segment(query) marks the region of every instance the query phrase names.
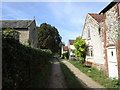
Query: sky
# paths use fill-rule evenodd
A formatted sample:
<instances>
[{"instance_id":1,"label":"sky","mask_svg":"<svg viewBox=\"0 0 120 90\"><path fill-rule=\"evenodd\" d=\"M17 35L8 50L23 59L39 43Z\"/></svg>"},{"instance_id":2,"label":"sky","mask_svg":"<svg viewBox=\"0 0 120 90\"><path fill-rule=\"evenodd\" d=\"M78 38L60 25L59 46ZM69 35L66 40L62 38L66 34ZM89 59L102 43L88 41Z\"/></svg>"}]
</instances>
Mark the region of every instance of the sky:
<instances>
[{"instance_id":1,"label":"sky","mask_svg":"<svg viewBox=\"0 0 120 90\"><path fill-rule=\"evenodd\" d=\"M51 25L56 27L58 30L61 37L62 35L62 42L64 42L67 46L68 40L74 40L77 38L75 37L81 36L85 21L85 20L87 13L98 13L107 6L110 2L2 2L0 9L1 11L2 9L2 17L0 17L0 19L5 20L28 20L35 19L36 21L37 26L40 26L40 24L45 23L47 23Z\"/></svg>"}]
</instances>

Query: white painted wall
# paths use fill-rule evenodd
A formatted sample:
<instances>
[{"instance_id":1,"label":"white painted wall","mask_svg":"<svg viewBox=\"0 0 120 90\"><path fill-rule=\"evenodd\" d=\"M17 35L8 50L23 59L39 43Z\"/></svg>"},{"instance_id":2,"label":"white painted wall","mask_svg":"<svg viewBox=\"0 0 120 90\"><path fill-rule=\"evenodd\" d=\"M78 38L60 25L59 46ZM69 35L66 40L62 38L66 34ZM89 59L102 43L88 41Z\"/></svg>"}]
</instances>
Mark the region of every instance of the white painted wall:
<instances>
[{"instance_id":1,"label":"white painted wall","mask_svg":"<svg viewBox=\"0 0 120 90\"><path fill-rule=\"evenodd\" d=\"M70 49L75 50L75 49L74 45L70 45Z\"/></svg>"},{"instance_id":2,"label":"white painted wall","mask_svg":"<svg viewBox=\"0 0 120 90\"><path fill-rule=\"evenodd\" d=\"M103 51L103 49L102 40L99 34L99 30L98 32L99 28L99 23L88 14L86 18L85 25L83 30L82 39L86 39L86 43L88 44L89 42L89 46L92 46L93 48L93 57L91 57L87 56L86 59L91 62L98 64L104 64L105 61L104 60L103 54L104 56ZM88 35L88 28L90 30L90 34L91 38L90 40L87 39Z\"/></svg>"}]
</instances>

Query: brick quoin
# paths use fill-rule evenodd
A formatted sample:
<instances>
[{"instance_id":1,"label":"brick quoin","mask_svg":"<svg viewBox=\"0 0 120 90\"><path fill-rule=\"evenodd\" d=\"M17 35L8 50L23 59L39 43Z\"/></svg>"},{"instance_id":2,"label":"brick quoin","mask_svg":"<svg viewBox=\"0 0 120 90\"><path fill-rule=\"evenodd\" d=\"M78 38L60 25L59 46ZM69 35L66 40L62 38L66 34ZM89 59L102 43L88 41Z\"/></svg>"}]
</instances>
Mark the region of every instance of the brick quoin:
<instances>
[{"instance_id":1,"label":"brick quoin","mask_svg":"<svg viewBox=\"0 0 120 90\"><path fill-rule=\"evenodd\" d=\"M118 76L120 79L120 39L119 41L120 37L120 33L119 35L120 31L120 25L119 27L120 23L120 15L119 8L120 0L117 5L118 15L118 30L119 30L118 34L118 38L117 51L117 55L118 67Z\"/></svg>"},{"instance_id":2,"label":"brick quoin","mask_svg":"<svg viewBox=\"0 0 120 90\"><path fill-rule=\"evenodd\" d=\"M118 75L120 79L120 45L118 46L117 47L117 51L116 49L117 53L117 57L118 67Z\"/></svg>"},{"instance_id":3,"label":"brick quoin","mask_svg":"<svg viewBox=\"0 0 120 90\"><path fill-rule=\"evenodd\" d=\"M117 56L118 68L118 76L120 79L120 39L119 41L120 37L120 33L119 35L120 31L119 30L118 32L118 37L117 50ZM118 11L117 15L118 25L118 29L120 30L120 25L119 27L120 23L120 20L119 13L120 15L119 10L119 5L120 1L118 4L117 2L117 6L116 11Z\"/></svg>"},{"instance_id":4,"label":"brick quoin","mask_svg":"<svg viewBox=\"0 0 120 90\"><path fill-rule=\"evenodd\" d=\"M104 15L104 53L105 65L105 72L108 73L108 63L107 54L107 50L106 47L107 49L106 44L106 31L107 29L106 24L106 20L105 22L106 18L106 15Z\"/></svg>"}]
</instances>

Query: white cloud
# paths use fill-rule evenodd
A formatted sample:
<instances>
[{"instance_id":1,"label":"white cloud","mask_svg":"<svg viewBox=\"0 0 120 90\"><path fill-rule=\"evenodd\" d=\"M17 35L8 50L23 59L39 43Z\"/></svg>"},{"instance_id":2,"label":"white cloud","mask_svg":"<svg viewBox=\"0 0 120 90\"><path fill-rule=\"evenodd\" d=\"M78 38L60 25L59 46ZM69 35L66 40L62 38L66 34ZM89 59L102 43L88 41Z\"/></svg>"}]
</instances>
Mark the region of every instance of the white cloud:
<instances>
[{"instance_id":1,"label":"white cloud","mask_svg":"<svg viewBox=\"0 0 120 90\"><path fill-rule=\"evenodd\" d=\"M5 17L7 20L8 17L12 17L10 18L18 20L23 19L30 19L30 15L29 15L23 11L22 11L17 8L16 10L15 8L13 9L10 7L6 5L4 5L6 6L2 5L3 11L2 16L3 20ZM7 14L5 13L6 11L7 13ZM8 14L8 13L9 13L10 14Z\"/></svg>"},{"instance_id":2,"label":"white cloud","mask_svg":"<svg viewBox=\"0 0 120 90\"><path fill-rule=\"evenodd\" d=\"M84 18L79 16L83 16L81 15L83 14L77 11L81 11L81 7L79 6L74 5L74 4L70 2L68 3L63 3L65 4L59 3L49 4L49 8L50 8L54 15L55 19L59 20L63 20L63 24L64 22L68 23L73 24L77 26L78 25L83 24L84 20Z\"/></svg>"}]
</instances>

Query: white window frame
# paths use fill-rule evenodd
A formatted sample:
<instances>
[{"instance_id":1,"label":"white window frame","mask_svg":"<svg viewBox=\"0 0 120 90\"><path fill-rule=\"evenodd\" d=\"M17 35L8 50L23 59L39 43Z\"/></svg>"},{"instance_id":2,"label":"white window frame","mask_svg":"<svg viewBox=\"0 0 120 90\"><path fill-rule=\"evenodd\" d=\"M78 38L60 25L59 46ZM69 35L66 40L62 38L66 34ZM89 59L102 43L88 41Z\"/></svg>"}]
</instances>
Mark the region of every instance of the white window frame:
<instances>
[{"instance_id":1,"label":"white window frame","mask_svg":"<svg viewBox=\"0 0 120 90\"><path fill-rule=\"evenodd\" d=\"M92 47L88 47L88 55L89 57L93 57L93 48Z\"/></svg>"},{"instance_id":2,"label":"white window frame","mask_svg":"<svg viewBox=\"0 0 120 90\"><path fill-rule=\"evenodd\" d=\"M91 37L90 33L90 29L88 29L88 39L92 38Z\"/></svg>"}]
</instances>

